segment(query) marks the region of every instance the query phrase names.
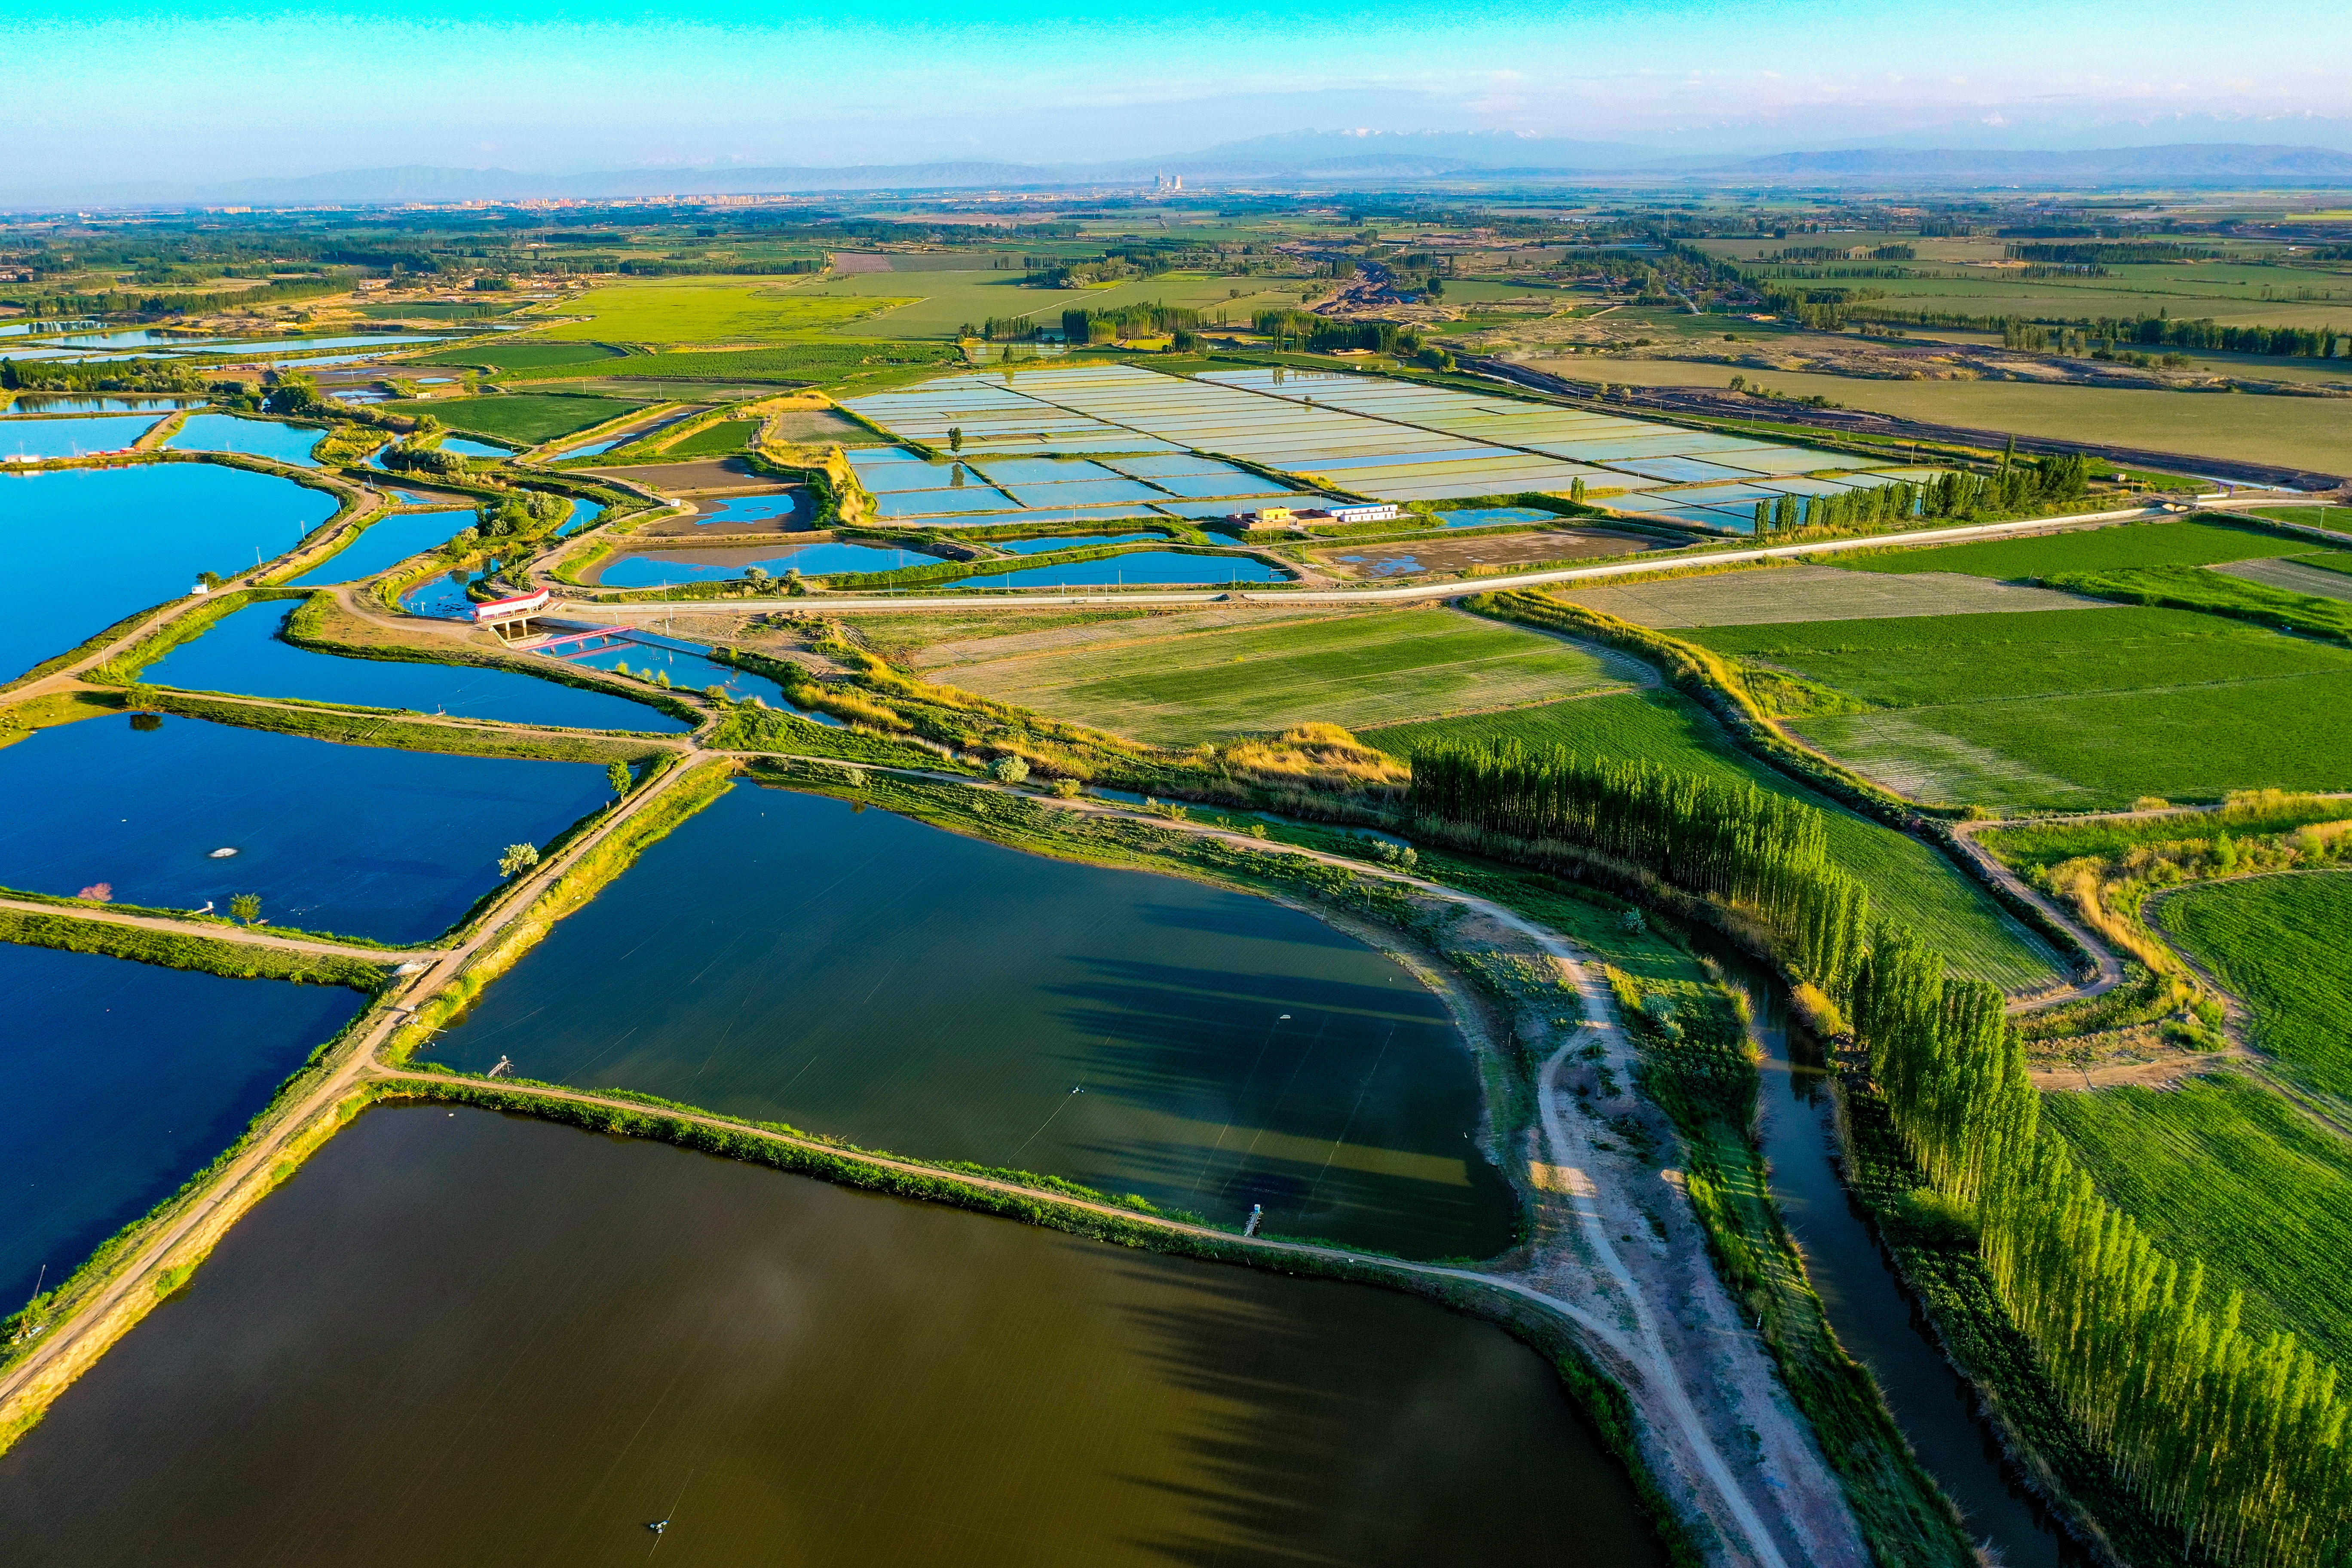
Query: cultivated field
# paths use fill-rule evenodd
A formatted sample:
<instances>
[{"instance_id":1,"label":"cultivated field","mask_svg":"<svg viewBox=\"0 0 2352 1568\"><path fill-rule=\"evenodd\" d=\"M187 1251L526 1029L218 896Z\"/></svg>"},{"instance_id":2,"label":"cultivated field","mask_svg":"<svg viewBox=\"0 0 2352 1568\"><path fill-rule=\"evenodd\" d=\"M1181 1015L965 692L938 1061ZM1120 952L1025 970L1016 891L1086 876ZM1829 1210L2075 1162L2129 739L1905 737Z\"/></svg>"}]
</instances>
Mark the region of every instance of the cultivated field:
<instances>
[{"instance_id":1,"label":"cultivated field","mask_svg":"<svg viewBox=\"0 0 2352 1568\"><path fill-rule=\"evenodd\" d=\"M2343 1289L2343 1260L2352 1254L2352 1141L2299 1110L2284 1095L2235 1074L2221 1074L2158 1090L2133 1088L2045 1095L2042 1114L2065 1135L2101 1189L2147 1226L2156 1246L2179 1260L2200 1259L2208 1271L2207 1298L2219 1300L2234 1289L2247 1292L2247 1321L2256 1330L2291 1329L2324 1356L2352 1355L2352 1297Z\"/></svg>"},{"instance_id":2,"label":"cultivated field","mask_svg":"<svg viewBox=\"0 0 2352 1568\"><path fill-rule=\"evenodd\" d=\"M886 312L839 329L844 337L951 338L961 325L981 323L990 317L1024 317L1043 325L1059 327L1062 310L1074 308L1101 310L1144 301L1228 310L1235 322L1246 325L1254 297L1264 289L1264 280L1190 273L1170 273L1101 288L1058 289L1025 287L1021 270L859 273L799 286L793 292L801 298L887 306ZM1297 302L1295 291L1286 300L1257 300L1257 305Z\"/></svg>"},{"instance_id":3,"label":"cultivated field","mask_svg":"<svg viewBox=\"0 0 2352 1568\"><path fill-rule=\"evenodd\" d=\"M2169 934L2252 1009L2252 1041L2294 1076L2335 1096L2352 1098L2352 872L2317 872L2250 879L2191 888L2158 905L2158 918Z\"/></svg>"},{"instance_id":4,"label":"cultivated field","mask_svg":"<svg viewBox=\"0 0 2352 1568\"><path fill-rule=\"evenodd\" d=\"M2084 607L2085 602L2072 595L1986 582L1973 576L1947 574L1872 578L1822 565L1807 564L1729 571L1623 585L1599 584L1561 589L1556 596L1641 625L1657 628L1916 616L1963 613L1995 614Z\"/></svg>"},{"instance_id":5,"label":"cultivated field","mask_svg":"<svg viewBox=\"0 0 2352 1568\"><path fill-rule=\"evenodd\" d=\"M432 416L454 431L484 435L533 445L615 418L645 405L634 401L586 395L526 394L456 399L390 402L378 405L388 412Z\"/></svg>"},{"instance_id":6,"label":"cultivated field","mask_svg":"<svg viewBox=\"0 0 2352 1568\"><path fill-rule=\"evenodd\" d=\"M2132 523L2033 537L1914 549L1845 553L1832 558L1840 567L1861 572L1899 574L1927 573L1955 574L2005 580L2039 578L2059 573L2173 564L2200 565L2305 553L2315 548L2310 541L2284 537L2258 528L2201 519Z\"/></svg>"},{"instance_id":7,"label":"cultivated field","mask_svg":"<svg viewBox=\"0 0 2352 1568\"><path fill-rule=\"evenodd\" d=\"M1583 755L1637 758L1686 772L1745 782L1818 805L1828 814L1832 848L1839 862L1865 880L1876 906L1918 928L1965 972L2014 991L2039 987L2056 980L2059 966L2045 945L2000 911L1985 892L1929 846L1840 808L1743 754L1710 717L1673 691L1603 696L1454 719L1368 730L1362 739L1407 757L1416 746L1442 740L1515 739L1532 748L1563 745Z\"/></svg>"},{"instance_id":8,"label":"cultivated field","mask_svg":"<svg viewBox=\"0 0 2352 1568\"><path fill-rule=\"evenodd\" d=\"M1307 721L1331 721L1349 728L1520 704L1627 686L1644 677L1638 666L1551 637L1440 608L1249 619L1237 626L1220 616L1118 622L967 645L938 644L918 658L931 678L1002 700L1140 739L1180 743L1272 732Z\"/></svg>"},{"instance_id":9,"label":"cultivated field","mask_svg":"<svg viewBox=\"0 0 2352 1568\"><path fill-rule=\"evenodd\" d=\"M2282 558L2227 563L2214 570L2249 581L2293 593L2352 602L2352 555L2338 554L2334 556Z\"/></svg>"},{"instance_id":10,"label":"cultivated field","mask_svg":"<svg viewBox=\"0 0 2352 1568\"><path fill-rule=\"evenodd\" d=\"M728 455L744 450L758 434L762 421L754 419L724 420L688 436L662 450L661 457L669 460Z\"/></svg>"},{"instance_id":11,"label":"cultivated field","mask_svg":"<svg viewBox=\"0 0 2352 1568\"><path fill-rule=\"evenodd\" d=\"M1332 567L1340 575L1357 577L1390 577L1421 574L1522 566L1538 563L1613 557L1656 547L1658 540L1598 531L1539 530L1528 532L1451 539L1437 530L1413 539L1372 544L1343 545L1310 552L1310 559Z\"/></svg>"},{"instance_id":12,"label":"cultivated field","mask_svg":"<svg viewBox=\"0 0 2352 1568\"><path fill-rule=\"evenodd\" d=\"M2337 475L2352 475L2352 421L2338 399L2235 395L1983 381L1896 381L1777 371L1740 371L1719 363L1570 357L1536 362L1538 368L1577 378L1643 385L1723 387L1734 374L1746 374L1791 396L1821 395L1845 406L1961 426L2311 468Z\"/></svg>"},{"instance_id":13,"label":"cultivated field","mask_svg":"<svg viewBox=\"0 0 2352 1568\"><path fill-rule=\"evenodd\" d=\"M563 323L537 335L540 342L590 341L650 345L780 342L793 336L835 329L908 300L905 294L848 299L819 297L776 283L703 278L605 285L562 307L564 314L591 319Z\"/></svg>"},{"instance_id":14,"label":"cultivated field","mask_svg":"<svg viewBox=\"0 0 2352 1568\"><path fill-rule=\"evenodd\" d=\"M1819 679L1884 711L1800 721L1801 733L1847 763L1917 799L2028 809L2089 809L2150 795L2193 802L2251 787L2325 790L2352 786L2352 731L2336 720L2352 701L2352 652L2237 622L2185 612L2122 608L1704 628L1684 634L1719 651Z\"/></svg>"}]
</instances>

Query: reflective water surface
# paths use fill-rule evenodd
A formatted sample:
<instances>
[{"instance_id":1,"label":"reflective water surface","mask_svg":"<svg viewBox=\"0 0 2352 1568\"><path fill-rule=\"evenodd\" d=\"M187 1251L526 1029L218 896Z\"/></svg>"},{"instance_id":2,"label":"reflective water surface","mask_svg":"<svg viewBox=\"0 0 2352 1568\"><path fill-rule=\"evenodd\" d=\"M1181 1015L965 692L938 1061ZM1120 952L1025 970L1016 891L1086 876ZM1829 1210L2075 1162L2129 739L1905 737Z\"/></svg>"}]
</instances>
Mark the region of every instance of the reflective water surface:
<instances>
[{"instance_id":1,"label":"reflective water surface","mask_svg":"<svg viewBox=\"0 0 2352 1568\"><path fill-rule=\"evenodd\" d=\"M282 1080L358 1012L365 998L348 989L230 979L106 957L0 943L0 1015L7 1018L9 1091L0 1101L0 1307L12 1311L42 1282L53 1288L100 1241L163 1199L226 1147Z\"/></svg>"},{"instance_id":2,"label":"reflective water surface","mask_svg":"<svg viewBox=\"0 0 2352 1568\"><path fill-rule=\"evenodd\" d=\"M401 942L436 936L498 882L497 862L506 844L543 844L611 797L601 765L485 758L341 744L171 716L101 717L39 731L0 750L0 795L12 808L0 817L0 885L68 896L102 885L116 902L226 911L233 895L257 892L269 922Z\"/></svg>"},{"instance_id":3,"label":"reflective water surface","mask_svg":"<svg viewBox=\"0 0 2352 1568\"><path fill-rule=\"evenodd\" d=\"M175 461L115 468L68 470L31 475L0 475L0 540L9 551L12 570L0 579L0 679L7 679L69 648L132 613L185 595L202 571L227 574L283 553L334 512L334 497L280 478L204 462Z\"/></svg>"},{"instance_id":4,"label":"reflective water surface","mask_svg":"<svg viewBox=\"0 0 2352 1568\"><path fill-rule=\"evenodd\" d=\"M278 636L299 600L254 604L234 612L144 669L142 680L188 689L338 702L545 725L677 732L690 726L654 707L622 697L510 671L471 666L346 658L296 647Z\"/></svg>"},{"instance_id":5,"label":"reflective water surface","mask_svg":"<svg viewBox=\"0 0 2352 1568\"><path fill-rule=\"evenodd\" d=\"M1513 1242L1516 1201L1475 1144L1481 1103L1473 1061L1440 1001L1397 963L1308 915L1268 900L1165 876L1112 870L1023 853L830 798L740 785L649 850L586 910L565 920L434 1045L436 1058L478 1071L509 1055L522 1076L591 1086L622 1086L743 1116L778 1120L875 1148L1043 1172L1237 1224L1263 1204L1267 1229L1423 1256L1492 1256Z\"/></svg>"},{"instance_id":6,"label":"reflective water surface","mask_svg":"<svg viewBox=\"0 0 2352 1568\"><path fill-rule=\"evenodd\" d=\"M79 1380L0 1465L0 1537L11 1563L227 1565L838 1564L997 1565L1575 1563L1653 1568L1666 1558L1544 1361L1495 1329L1402 1295L1130 1252L955 1211L859 1194L751 1166L478 1111L420 1107L367 1112L232 1232L186 1288Z\"/></svg>"}]
</instances>

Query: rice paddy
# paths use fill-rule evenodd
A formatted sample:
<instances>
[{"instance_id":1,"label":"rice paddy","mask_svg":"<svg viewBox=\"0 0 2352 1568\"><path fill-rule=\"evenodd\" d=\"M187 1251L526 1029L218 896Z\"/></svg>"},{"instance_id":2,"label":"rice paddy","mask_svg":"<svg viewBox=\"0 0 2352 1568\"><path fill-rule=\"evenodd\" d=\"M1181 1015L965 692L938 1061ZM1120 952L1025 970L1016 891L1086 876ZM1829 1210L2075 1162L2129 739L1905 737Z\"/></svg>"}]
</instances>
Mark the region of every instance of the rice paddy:
<instances>
[{"instance_id":1,"label":"rice paddy","mask_svg":"<svg viewBox=\"0 0 2352 1568\"><path fill-rule=\"evenodd\" d=\"M2119 607L2005 615L1972 615L1705 628L1684 634L1718 651L1815 679L1882 710L1800 721L1805 737L1857 769L1917 799L2023 809L2092 809L2152 795L2182 801L2213 800L2237 788L2330 790L2352 784L2352 734L2330 718L2352 700L2352 653L2234 621L2176 611Z\"/></svg>"},{"instance_id":2,"label":"rice paddy","mask_svg":"<svg viewBox=\"0 0 2352 1568\"><path fill-rule=\"evenodd\" d=\"M985 470L991 459L1108 455L1225 458L1293 478L1300 486L1391 501L1454 500L1528 492L1565 493L1581 480L1591 491L1660 489L1664 500L1610 498L1605 501L1717 531L1748 531L1756 500L1885 482L1887 475L1801 480L1790 477L1848 463L1822 451L1371 376L1268 369L1214 372L1188 379L1121 364L1087 364L954 376L846 401L851 411L912 441L956 455ZM1163 490L1195 498L1245 495L1230 474L1202 468L1198 485L1171 486L1183 474L1171 467L1150 479ZM1689 480L1717 480L1702 493L1661 489ZM1129 502L1160 504L1139 491ZM1255 494L1279 490L1258 480Z\"/></svg>"},{"instance_id":3,"label":"rice paddy","mask_svg":"<svg viewBox=\"0 0 2352 1568\"><path fill-rule=\"evenodd\" d=\"M1416 747L1441 741L1516 740L1531 748L1564 746L1582 755L1637 759L1705 776L1743 782L1816 805L1827 814L1832 851L1840 864L1866 881L1875 907L1917 928L1963 972L2011 990L2038 989L2057 978L2058 963L2046 945L2003 913L1985 892L1928 845L1844 810L1744 754L1709 716L1671 689L1612 695L1368 730L1360 738L1395 754L1408 757Z\"/></svg>"},{"instance_id":4,"label":"rice paddy","mask_svg":"<svg viewBox=\"0 0 2352 1568\"><path fill-rule=\"evenodd\" d=\"M1139 739L1179 744L1275 732L1306 721L1331 722L1352 728L1526 703L1624 687L1642 676L1635 667L1559 639L1440 608L1252 619L1236 626L1218 613L1104 623L1039 637L997 639L995 646L937 644L919 659L933 679Z\"/></svg>"}]
</instances>

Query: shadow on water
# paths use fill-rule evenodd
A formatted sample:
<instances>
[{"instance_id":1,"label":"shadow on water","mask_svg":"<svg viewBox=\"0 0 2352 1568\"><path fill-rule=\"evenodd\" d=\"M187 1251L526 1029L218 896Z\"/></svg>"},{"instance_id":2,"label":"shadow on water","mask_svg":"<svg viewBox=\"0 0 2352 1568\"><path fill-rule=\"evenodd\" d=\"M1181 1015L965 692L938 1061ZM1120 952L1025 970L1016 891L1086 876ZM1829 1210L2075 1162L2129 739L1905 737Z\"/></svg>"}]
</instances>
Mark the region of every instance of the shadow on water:
<instances>
[{"instance_id":1,"label":"shadow on water","mask_svg":"<svg viewBox=\"0 0 2352 1568\"><path fill-rule=\"evenodd\" d=\"M1836 1090L1822 1047L1789 1014L1784 989L1754 962L1714 941L1702 942L1752 1002L1756 1037L1766 1053L1759 1108L1761 1144L1769 1164L1771 1191L1803 1252L1809 1274L1842 1345L1872 1373L1919 1460L1962 1510L1970 1537L1995 1547L2005 1568L2080 1568L2093 1560L2064 1536L2045 1508L2006 1473L2000 1444L1989 1425L1979 1417L1969 1387L1946 1357L1842 1178L1836 1122Z\"/></svg>"},{"instance_id":2,"label":"shadow on water","mask_svg":"<svg viewBox=\"0 0 2352 1568\"><path fill-rule=\"evenodd\" d=\"M1440 1001L1394 962L1297 910L1193 882L1030 855L821 796L740 786L661 840L589 908L569 918L434 1043L431 1056L471 1071L509 1057L522 1075L591 1087L614 1085L914 1154L1038 1171L1238 1225L1261 1203L1266 1229L1423 1256L1489 1256L1511 1246L1517 1206L1507 1184L1475 1147L1481 1097L1472 1059Z\"/></svg>"},{"instance_id":3,"label":"shadow on water","mask_svg":"<svg viewBox=\"0 0 2352 1568\"><path fill-rule=\"evenodd\" d=\"M371 1110L228 1235L188 1287L87 1373L0 1465L0 1563L28 1568L145 1563L270 1568L643 1564L657 1542L663 1564L816 1563L1364 1565L1554 1562L1646 1568L1666 1561L1624 1478L1578 1419L1548 1365L1496 1329L1389 1292L1132 1253L942 1208L874 1196L677 1150L477 1111L421 1107Z\"/></svg>"}]
</instances>

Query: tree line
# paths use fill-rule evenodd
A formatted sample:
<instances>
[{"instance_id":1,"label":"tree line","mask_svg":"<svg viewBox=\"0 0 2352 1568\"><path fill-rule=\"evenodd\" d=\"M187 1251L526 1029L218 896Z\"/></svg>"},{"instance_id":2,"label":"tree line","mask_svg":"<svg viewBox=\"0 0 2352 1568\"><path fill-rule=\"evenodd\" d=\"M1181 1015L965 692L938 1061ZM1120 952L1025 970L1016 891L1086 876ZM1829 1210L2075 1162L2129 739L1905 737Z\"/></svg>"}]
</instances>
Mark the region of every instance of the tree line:
<instances>
[{"instance_id":1,"label":"tree line","mask_svg":"<svg viewBox=\"0 0 2352 1568\"><path fill-rule=\"evenodd\" d=\"M2035 1347L2037 1363L2082 1431L2105 1452L2120 1479L2194 1551L2225 1563L2318 1568L2352 1560L2352 1459L2346 1447L2352 1409L2329 1366L2279 1332L2258 1338L2242 1328L2241 1300L2207 1301L2199 1264L2180 1265L2158 1251L2128 1215L2101 1197L2058 1133L2042 1127L2022 1041L1994 986L1951 974L1942 955L1899 922L1872 919L1866 889L1829 860L1823 814L1799 802L1641 763L1580 759L1562 747L1538 753L1507 742L1437 744L1414 754L1412 802L1423 819L1507 838L1539 858L1603 857L1750 920L1788 969L1843 1009L1872 1083L1934 1201L1968 1231L2006 1310Z\"/></svg>"},{"instance_id":2,"label":"tree line","mask_svg":"<svg viewBox=\"0 0 2352 1568\"><path fill-rule=\"evenodd\" d=\"M1921 519L1944 520L2019 515L2059 508L2080 500L2088 489L2089 458L2082 454L2058 454L2026 463L2005 458L2000 469L1986 475L1956 468L1923 484L1898 482L1828 496L1804 497L1787 495L1754 504L1756 532L1783 532L1794 529L1863 529Z\"/></svg>"},{"instance_id":3,"label":"tree line","mask_svg":"<svg viewBox=\"0 0 2352 1568\"><path fill-rule=\"evenodd\" d=\"M1892 325L1937 327L2002 333L2006 346L2024 346L2023 332L2046 327L2076 331L2087 345L2194 348L2273 357L2332 358L2352 356L2352 334L2330 327L2310 328L2228 325L2208 319L2175 320L2163 313L2129 317L2028 318L2012 314L1978 315L1947 311L1891 310L1879 306L1849 309L1841 317Z\"/></svg>"}]
</instances>

